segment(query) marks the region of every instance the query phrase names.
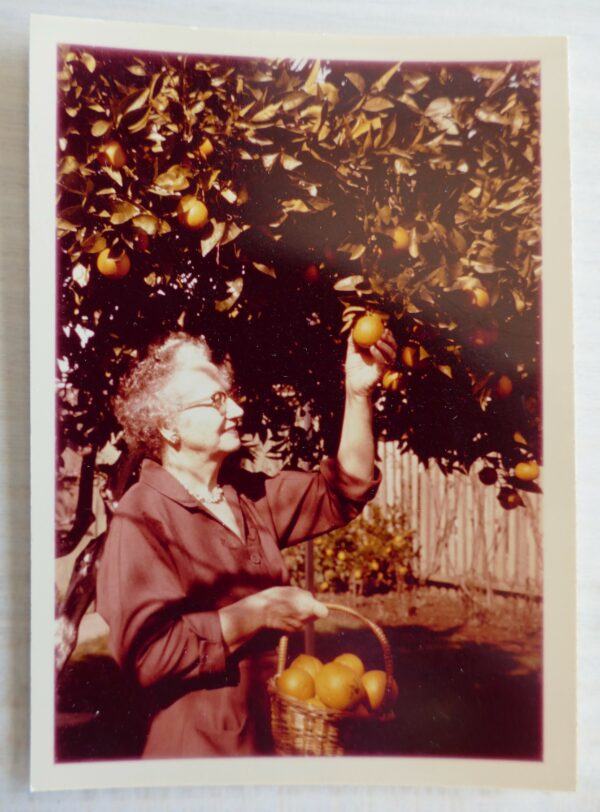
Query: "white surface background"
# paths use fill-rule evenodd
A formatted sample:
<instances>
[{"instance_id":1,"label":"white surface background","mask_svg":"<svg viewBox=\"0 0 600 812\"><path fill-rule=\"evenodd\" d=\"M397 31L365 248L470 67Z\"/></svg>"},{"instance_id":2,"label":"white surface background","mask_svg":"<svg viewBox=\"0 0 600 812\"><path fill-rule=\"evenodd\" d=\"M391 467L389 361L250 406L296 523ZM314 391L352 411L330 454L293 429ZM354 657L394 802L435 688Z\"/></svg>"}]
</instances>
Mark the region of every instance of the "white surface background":
<instances>
[{"instance_id":1,"label":"white surface background","mask_svg":"<svg viewBox=\"0 0 600 812\"><path fill-rule=\"evenodd\" d=\"M444 812L454 810L600 810L600 695L597 666L600 619L600 558L595 549L600 527L593 510L595 491L600 482L598 455L600 445L593 431L600 385L596 347L599 337L600 289L597 270L600 181L598 170L600 123L597 104L600 40L600 4L595 0L576 0L569 5L555 0L484 2L461 0L377 1L321 0L318 9L305 0L231 0L224 2L173 0L167 4L153 0L95 0L85 3L74 0L0 0L0 371L0 430L5 463L0 470L0 573L3 579L0 594L0 808L108 810L190 810L215 805L222 812L241 809L311 810L325 808L347 812L404 808ZM385 788L267 788L95 791L32 795L28 791L29 492L27 224L27 103L28 14L41 13L215 27L393 35L568 35L569 39L572 150L577 461L578 493L579 645L579 788L577 793L563 793ZM240 763L232 762L232 770L244 769Z\"/></svg>"}]
</instances>

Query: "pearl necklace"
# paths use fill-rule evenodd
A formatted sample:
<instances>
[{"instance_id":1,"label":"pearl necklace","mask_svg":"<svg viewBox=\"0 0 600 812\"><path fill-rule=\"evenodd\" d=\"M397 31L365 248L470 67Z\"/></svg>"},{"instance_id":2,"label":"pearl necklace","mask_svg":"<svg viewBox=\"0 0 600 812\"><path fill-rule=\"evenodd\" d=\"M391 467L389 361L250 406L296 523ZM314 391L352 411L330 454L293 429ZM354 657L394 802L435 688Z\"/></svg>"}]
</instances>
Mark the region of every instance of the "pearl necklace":
<instances>
[{"instance_id":1,"label":"pearl necklace","mask_svg":"<svg viewBox=\"0 0 600 812\"><path fill-rule=\"evenodd\" d=\"M204 489L201 491L186 488L190 494L200 502L208 504L218 504L224 499L224 492L222 488L217 485L212 490Z\"/></svg>"}]
</instances>

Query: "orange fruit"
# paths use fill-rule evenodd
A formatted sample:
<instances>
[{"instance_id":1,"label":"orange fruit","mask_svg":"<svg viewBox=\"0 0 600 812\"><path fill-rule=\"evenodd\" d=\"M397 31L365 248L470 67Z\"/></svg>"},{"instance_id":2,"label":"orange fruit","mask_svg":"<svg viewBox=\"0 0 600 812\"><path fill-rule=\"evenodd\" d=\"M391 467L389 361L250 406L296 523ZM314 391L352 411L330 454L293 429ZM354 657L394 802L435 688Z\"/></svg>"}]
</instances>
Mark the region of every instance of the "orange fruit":
<instances>
[{"instance_id":1,"label":"orange fruit","mask_svg":"<svg viewBox=\"0 0 600 812\"><path fill-rule=\"evenodd\" d=\"M365 668L360 658L356 655L352 653L343 653L335 658L333 662L340 663L352 669L357 674L360 679L365 672Z\"/></svg>"},{"instance_id":2,"label":"orange fruit","mask_svg":"<svg viewBox=\"0 0 600 812\"><path fill-rule=\"evenodd\" d=\"M105 164L116 170L120 169L125 165L127 158L125 151L119 142L114 140L108 142L101 147L99 156L100 162Z\"/></svg>"},{"instance_id":3,"label":"orange fruit","mask_svg":"<svg viewBox=\"0 0 600 812\"><path fill-rule=\"evenodd\" d=\"M527 445L527 442L524 436L518 431L516 431L513 435L513 439L515 442L523 445Z\"/></svg>"},{"instance_id":4,"label":"orange fruit","mask_svg":"<svg viewBox=\"0 0 600 812\"><path fill-rule=\"evenodd\" d=\"M101 274L107 277L114 278L121 278L128 274L131 267L131 263L127 253L123 251L115 257L113 249L106 248L97 255L97 267Z\"/></svg>"},{"instance_id":5,"label":"orange fruit","mask_svg":"<svg viewBox=\"0 0 600 812\"><path fill-rule=\"evenodd\" d=\"M497 324L491 324L488 328L482 327L477 327L472 330L469 336L469 340L472 345L478 348L486 348L493 345L497 340L499 336L499 329Z\"/></svg>"},{"instance_id":6,"label":"orange fruit","mask_svg":"<svg viewBox=\"0 0 600 812\"><path fill-rule=\"evenodd\" d=\"M375 344L382 337L384 329L383 321L376 313L369 313L359 318L356 322L353 329L352 336L355 344L364 349L369 348Z\"/></svg>"},{"instance_id":7,"label":"orange fruit","mask_svg":"<svg viewBox=\"0 0 600 812\"><path fill-rule=\"evenodd\" d=\"M394 251L406 251L410 244L410 234L407 230L400 226L398 226L392 231L393 247Z\"/></svg>"},{"instance_id":8,"label":"orange fruit","mask_svg":"<svg viewBox=\"0 0 600 812\"><path fill-rule=\"evenodd\" d=\"M199 147L199 151L203 158L207 158L214 152L214 148L211 142L208 138L205 138Z\"/></svg>"},{"instance_id":9,"label":"orange fruit","mask_svg":"<svg viewBox=\"0 0 600 812\"><path fill-rule=\"evenodd\" d=\"M481 469L478 475L481 482L486 485L490 485L494 484L497 480L497 473L495 468L487 466Z\"/></svg>"},{"instance_id":10,"label":"orange fruit","mask_svg":"<svg viewBox=\"0 0 600 812\"><path fill-rule=\"evenodd\" d=\"M379 670L373 670L367 672L362 676L361 681L366 694L369 708L373 711L377 710L382 706L385 697L386 679L387 679L385 671ZM398 696L398 685L392 676L392 681L390 701L395 702Z\"/></svg>"},{"instance_id":11,"label":"orange fruit","mask_svg":"<svg viewBox=\"0 0 600 812\"><path fill-rule=\"evenodd\" d=\"M304 272L304 278L306 282L310 284L314 284L319 281L320 273L318 266L314 263L310 263L306 268Z\"/></svg>"},{"instance_id":12,"label":"orange fruit","mask_svg":"<svg viewBox=\"0 0 600 812\"><path fill-rule=\"evenodd\" d=\"M515 476L522 481L532 481L538 478L540 472L538 464L535 460L531 460L518 463L515 467Z\"/></svg>"},{"instance_id":13,"label":"orange fruit","mask_svg":"<svg viewBox=\"0 0 600 812\"><path fill-rule=\"evenodd\" d=\"M325 709L328 707L316 696L308 698L307 703L309 706L321 709Z\"/></svg>"},{"instance_id":14,"label":"orange fruit","mask_svg":"<svg viewBox=\"0 0 600 812\"><path fill-rule=\"evenodd\" d=\"M497 497L502 507L507 510L511 510L523 505L523 501L519 495L515 490L502 489Z\"/></svg>"},{"instance_id":15,"label":"orange fruit","mask_svg":"<svg viewBox=\"0 0 600 812\"><path fill-rule=\"evenodd\" d=\"M306 700L315 695L315 683L312 676L306 671L300 668L290 667L282 672L277 678L276 683L277 690L280 694L301 700Z\"/></svg>"},{"instance_id":16,"label":"orange fruit","mask_svg":"<svg viewBox=\"0 0 600 812\"><path fill-rule=\"evenodd\" d=\"M498 380L496 384L495 390L496 394L500 397L508 397L512 393L513 389L513 385L511 379L506 375L501 375Z\"/></svg>"},{"instance_id":17,"label":"orange fruit","mask_svg":"<svg viewBox=\"0 0 600 812\"><path fill-rule=\"evenodd\" d=\"M297 656L291 664L291 668L299 668L305 670L311 675L313 679L323 666L323 663L316 657L304 653Z\"/></svg>"},{"instance_id":18,"label":"orange fruit","mask_svg":"<svg viewBox=\"0 0 600 812\"><path fill-rule=\"evenodd\" d=\"M177 210L179 222L183 225L191 230L197 230L203 227L208 221L209 217L207 208L203 201L192 195L184 195L180 201Z\"/></svg>"},{"instance_id":19,"label":"orange fruit","mask_svg":"<svg viewBox=\"0 0 600 812\"><path fill-rule=\"evenodd\" d=\"M324 665L315 678L316 694L327 707L338 710L346 710L351 708L361 700L364 694L360 679L356 672L341 663L335 661Z\"/></svg>"}]
</instances>

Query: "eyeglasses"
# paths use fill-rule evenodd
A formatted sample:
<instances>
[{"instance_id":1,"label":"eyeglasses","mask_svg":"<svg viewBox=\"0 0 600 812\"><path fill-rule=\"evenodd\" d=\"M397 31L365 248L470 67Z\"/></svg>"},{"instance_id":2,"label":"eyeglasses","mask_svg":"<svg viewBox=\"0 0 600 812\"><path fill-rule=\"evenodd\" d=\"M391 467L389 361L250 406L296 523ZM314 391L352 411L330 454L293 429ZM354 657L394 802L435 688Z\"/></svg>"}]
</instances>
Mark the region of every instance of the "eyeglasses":
<instances>
[{"instance_id":1,"label":"eyeglasses","mask_svg":"<svg viewBox=\"0 0 600 812\"><path fill-rule=\"evenodd\" d=\"M233 395L221 391L217 391L209 398L193 402L183 407L178 411L183 411L200 406L214 407L221 415L225 415L227 410L227 403L229 399L233 399Z\"/></svg>"}]
</instances>

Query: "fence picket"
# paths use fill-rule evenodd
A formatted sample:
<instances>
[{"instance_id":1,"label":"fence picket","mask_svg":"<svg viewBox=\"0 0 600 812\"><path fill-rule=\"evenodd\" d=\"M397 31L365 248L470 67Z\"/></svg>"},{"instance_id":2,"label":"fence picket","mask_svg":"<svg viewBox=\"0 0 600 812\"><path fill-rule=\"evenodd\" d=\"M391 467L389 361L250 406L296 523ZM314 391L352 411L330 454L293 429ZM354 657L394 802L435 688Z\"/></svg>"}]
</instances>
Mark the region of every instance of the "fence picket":
<instances>
[{"instance_id":1,"label":"fence picket","mask_svg":"<svg viewBox=\"0 0 600 812\"><path fill-rule=\"evenodd\" d=\"M496 488L482 485L474 469L467 475L459 473L446 476L434 464L427 468L411 453L400 453L394 443L380 442L378 448L382 472L382 486L377 501L380 506L398 505L405 514L408 526L415 531L414 547L420 549L420 559L414 562L415 570L421 579L433 578L441 583L458 584L465 580L476 583L490 594L494 587L519 594L540 595L543 584L540 521L542 496L527 493L526 507L505 512L496 498Z\"/></svg>"}]
</instances>

